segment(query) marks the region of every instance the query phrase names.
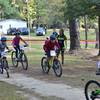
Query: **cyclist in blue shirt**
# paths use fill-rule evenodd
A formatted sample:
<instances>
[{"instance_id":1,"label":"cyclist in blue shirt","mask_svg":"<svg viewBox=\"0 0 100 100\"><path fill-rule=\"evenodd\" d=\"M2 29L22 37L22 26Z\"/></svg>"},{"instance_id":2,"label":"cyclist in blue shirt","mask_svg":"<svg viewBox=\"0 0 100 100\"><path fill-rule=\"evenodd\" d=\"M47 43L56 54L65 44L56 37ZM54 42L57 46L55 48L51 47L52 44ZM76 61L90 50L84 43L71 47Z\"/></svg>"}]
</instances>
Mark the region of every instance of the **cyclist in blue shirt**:
<instances>
[{"instance_id":1,"label":"cyclist in blue shirt","mask_svg":"<svg viewBox=\"0 0 100 100\"><path fill-rule=\"evenodd\" d=\"M9 51L9 49L6 43L7 40L6 37L1 37L0 46L0 56L1 58L1 53L5 51L5 49L8 49Z\"/></svg>"}]
</instances>

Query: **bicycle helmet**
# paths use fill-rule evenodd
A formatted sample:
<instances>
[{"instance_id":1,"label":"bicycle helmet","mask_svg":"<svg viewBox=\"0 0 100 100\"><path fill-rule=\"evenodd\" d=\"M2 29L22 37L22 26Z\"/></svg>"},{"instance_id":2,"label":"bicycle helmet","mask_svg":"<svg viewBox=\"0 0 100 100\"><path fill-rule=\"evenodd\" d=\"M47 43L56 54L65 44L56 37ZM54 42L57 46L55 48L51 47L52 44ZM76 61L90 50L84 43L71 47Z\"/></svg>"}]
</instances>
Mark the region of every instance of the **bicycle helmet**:
<instances>
[{"instance_id":1,"label":"bicycle helmet","mask_svg":"<svg viewBox=\"0 0 100 100\"><path fill-rule=\"evenodd\" d=\"M17 28L14 34L16 35L20 35L20 30L18 29Z\"/></svg>"},{"instance_id":2,"label":"bicycle helmet","mask_svg":"<svg viewBox=\"0 0 100 100\"><path fill-rule=\"evenodd\" d=\"M1 37L1 41L4 42L7 40L6 37Z\"/></svg>"},{"instance_id":3,"label":"bicycle helmet","mask_svg":"<svg viewBox=\"0 0 100 100\"><path fill-rule=\"evenodd\" d=\"M56 39L55 35L51 35L50 38L51 42L52 41Z\"/></svg>"},{"instance_id":4,"label":"bicycle helmet","mask_svg":"<svg viewBox=\"0 0 100 100\"><path fill-rule=\"evenodd\" d=\"M56 38L58 35L58 33L57 32L53 32L52 35L54 35Z\"/></svg>"},{"instance_id":5,"label":"bicycle helmet","mask_svg":"<svg viewBox=\"0 0 100 100\"><path fill-rule=\"evenodd\" d=\"M20 35L20 32L18 31L13 34L17 35Z\"/></svg>"}]
</instances>

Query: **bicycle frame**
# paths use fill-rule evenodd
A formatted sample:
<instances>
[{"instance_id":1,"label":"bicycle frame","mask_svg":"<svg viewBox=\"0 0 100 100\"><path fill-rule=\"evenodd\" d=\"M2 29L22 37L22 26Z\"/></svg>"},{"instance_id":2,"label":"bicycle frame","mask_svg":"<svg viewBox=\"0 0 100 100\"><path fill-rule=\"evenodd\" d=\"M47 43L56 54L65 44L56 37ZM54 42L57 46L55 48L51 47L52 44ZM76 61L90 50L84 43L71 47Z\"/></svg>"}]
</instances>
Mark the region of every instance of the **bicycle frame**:
<instances>
[{"instance_id":1,"label":"bicycle frame","mask_svg":"<svg viewBox=\"0 0 100 100\"><path fill-rule=\"evenodd\" d=\"M20 58L21 54L24 53L25 47L28 47L25 45L20 45L20 49L18 53L18 58ZM14 48L13 51L16 51Z\"/></svg>"},{"instance_id":2,"label":"bicycle frame","mask_svg":"<svg viewBox=\"0 0 100 100\"><path fill-rule=\"evenodd\" d=\"M100 100L100 96L99 97L97 96L100 95L100 93L100 89L96 89L98 90L92 91L91 96L91 98L95 98L99 98Z\"/></svg>"},{"instance_id":3,"label":"bicycle frame","mask_svg":"<svg viewBox=\"0 0 100 100\"><path fill-rule=\"evenodd\" d=\"M1 59L0 60L4 58L6 58L6 56L9 51L5 51L1 53Z\"/></svg>"}]
</instances>

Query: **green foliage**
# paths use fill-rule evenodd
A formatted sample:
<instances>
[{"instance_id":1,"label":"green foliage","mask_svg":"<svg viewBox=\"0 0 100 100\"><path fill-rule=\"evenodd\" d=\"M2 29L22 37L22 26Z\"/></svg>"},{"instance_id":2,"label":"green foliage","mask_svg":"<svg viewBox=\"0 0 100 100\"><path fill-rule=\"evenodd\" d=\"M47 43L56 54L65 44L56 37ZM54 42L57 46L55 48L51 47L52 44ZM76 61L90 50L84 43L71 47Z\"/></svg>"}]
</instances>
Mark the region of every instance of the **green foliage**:
<instances>
[{"instance_id":1,"label":"green foliage","mask_svg":"<svg viewBox=\"0 0 100 100\"><path fill-rule=\"evenodd\" d=\"M65 0L65 5L64 10L66 19L67 18L78 18L76 17L87 15L92 16L96 16L100 15L99 11L100 13L100 0Z\"/></svg>"},{"instance_id":2,"label":"green foliage","mask_svg":"<svg viewBox=\"0 0 100 100\"><path fill-rule=\"evenodd\" d=\"M14 6L13 8L12 6L9 1L10 0L0 0L0 11L2 15L1 16L1 17L6 18L8 18L18 16L18 13L16 13L17 11Z\"/></svg>"}]
</instances>

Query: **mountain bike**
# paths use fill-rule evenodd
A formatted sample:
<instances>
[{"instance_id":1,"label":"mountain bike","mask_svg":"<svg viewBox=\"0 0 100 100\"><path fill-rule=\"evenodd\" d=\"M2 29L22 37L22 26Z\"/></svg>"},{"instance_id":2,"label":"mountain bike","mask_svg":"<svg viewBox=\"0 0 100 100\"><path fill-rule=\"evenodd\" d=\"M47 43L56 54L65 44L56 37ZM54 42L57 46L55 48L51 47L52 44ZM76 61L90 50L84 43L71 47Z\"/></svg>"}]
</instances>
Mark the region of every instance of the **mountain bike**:
<instances>
[{"instance_id":1,"label":"mountain bike","mask_svg":"<svg viewBox=\"0 0 100 100\"><path fill-rule=\"evenodd\" d=\"M60 62L56 56L56 54L55 50L51 51L50 52L50 56L53 57L54 57L53 62L52 69L53 69L55 74L57 77L61 77L62 73L62 67ZM49 65L49 61L47 55L48 54L44 54L47 56L42 57L41 62L42 69L44 73L48 74L51 67Z\"/></svg>"},{"instance_id":2,"label":"mountain bike","mask_svg":"<svg viewBox=\"0 0 100 100\"><path fill-rule=\"evenodd\" d=\"M13 50L11 55L12 63L14 67L18 67L19 61L21 63L24 70L27 70L28 68L28 60L26 55L24 51L25 47L27 47L27 45L24 45L20 46L20 49L18 53L18 58L16 58L16 52L17 51Z\"/></svg>"},{"instance_id":3,"label":"mountain bike","mask_svg":"<svg viewBox=\"0 0 100 100\"><path fill-rule=\"evenodd\" d=\"M90 80L86 83L85 88L85 94L86 100L100 100L100 83L94 80Z\"/></svg>"},{"instance_id":4,"label":"mountain bike","mask_svg":"<svg viewBox=\"0 0 100 100\"><path fill-rule=\"evenodd\" d=\"M0 73L3 74L5 69L7 76L7 78L11 77L9 75L9 70L8 72L9 68L7 58L6 56L8 52L11 52L9 51L5 51L1 53L0 64Z\"/></svg>"}]
</instances>

